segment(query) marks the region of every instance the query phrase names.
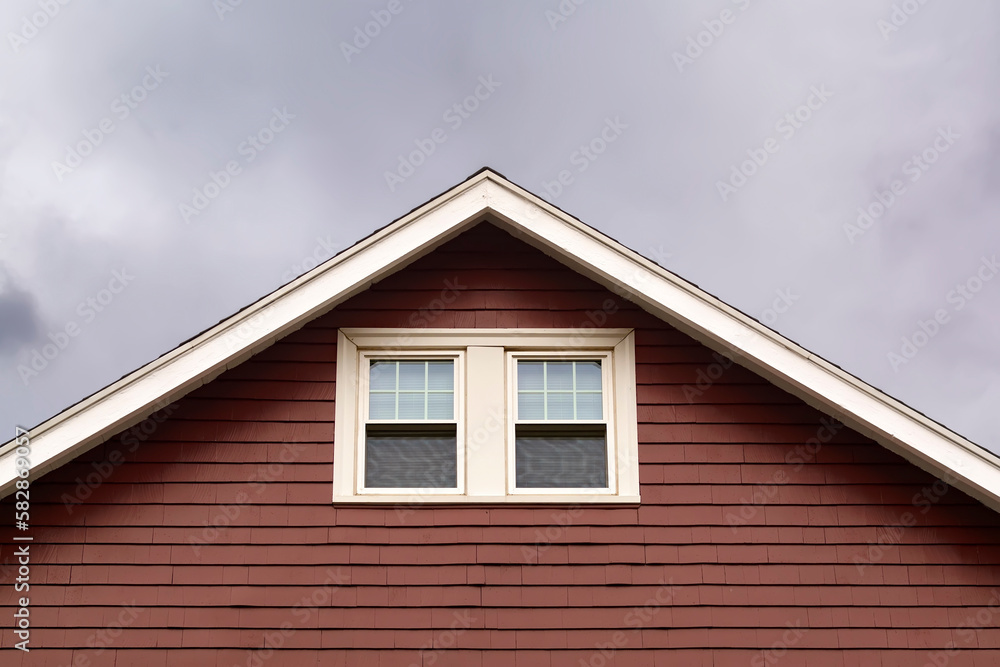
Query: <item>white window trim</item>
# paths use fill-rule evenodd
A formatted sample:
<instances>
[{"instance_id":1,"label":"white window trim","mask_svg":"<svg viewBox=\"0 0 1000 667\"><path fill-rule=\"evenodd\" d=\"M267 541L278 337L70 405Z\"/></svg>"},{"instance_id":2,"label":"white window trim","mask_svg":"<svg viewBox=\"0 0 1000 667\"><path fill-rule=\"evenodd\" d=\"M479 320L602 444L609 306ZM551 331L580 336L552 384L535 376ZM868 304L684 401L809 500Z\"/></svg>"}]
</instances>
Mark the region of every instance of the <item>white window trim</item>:
<instances>
[{"instance_id":1,"label":"white window trim","mask_svg":"<svg viewBox=\"0 0 1000 667\"><path fill-rule=\"evenodd\" d=\"M338 331L338 344L333 487L334 503L450 504L493 503L639 503L637 415L636 411L634 333L632 329L429 329L345 328ZM363 432L365 399L359 398L366 387L365 362L373 356L455 354L464 353L457 393L460 452L460 494L454 490L365 490L361 485L360 439ZM608 429L609 453L609 489L513 489L513 466L514 385L509 366L519 353L541 353L550 358L607 356L611 362L604 382Z\"/></svg>"}]
</instances>

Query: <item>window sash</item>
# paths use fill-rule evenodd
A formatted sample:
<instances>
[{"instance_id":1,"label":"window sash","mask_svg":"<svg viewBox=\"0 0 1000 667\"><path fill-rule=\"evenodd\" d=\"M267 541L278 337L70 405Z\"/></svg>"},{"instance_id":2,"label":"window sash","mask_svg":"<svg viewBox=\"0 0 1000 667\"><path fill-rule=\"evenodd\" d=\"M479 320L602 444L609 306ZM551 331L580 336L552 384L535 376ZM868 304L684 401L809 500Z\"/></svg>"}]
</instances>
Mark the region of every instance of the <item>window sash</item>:
<instances>
[{"instance_id":1,"label":"window sash","mask_svg":"<svg viewBox=\"0 0 1000 667\"><path fill-rule=\"evenodd\" d=\"M530 359L518 358L514 366L514 376L510 379L517 384L515 410L520 421L557 422L583 422L604 423L603 395L605 391L603 376L604 370L600 359ZM570 371L568 386L559 386L558 380L550 383L551 371L568 365ZM525 388L521 381L528 378L528 370L538 368L541 372L541 386L537 388ZM580 416L581 404L586 408L589 398L592 410L594 397L601 416ZM589 362L597 364L598 376L596 389L590 388L593 379L586 377L592 373L592 367L583 365ZM558 403L551 400L552 398L569 399L569 405L564 407L563 411L559 411ZM530 418L525 415L529 410L523 409L530 406L536 408ZM538 406L531 406L536 401L530 399L540 399ZM564 414L568 406L570 414ZM535 416L540 408L541 416Z\"/></svg>"},{"instance_id":2,"label":"window sash","mask_svg":"<svg viewBox=\"0 0 1000 667\"><path fill-rule=\"evenodd\" d=\"M521 490L558 489L574 488L603 489L608 488L608 434L603 424L569 428L564 425L540 426L519 425L515 430L514 454L515 458L515 472L514 487Z\"/></svg>"},{"instance_id":3,"label":"window sash","mask_svg":"<svg viewBox=\"0 0 1000 667\"><path fill-rule=\"evenodd\" d=\"M465 471L464 422L464 351L459 349L445 351L412 349L387 351L359 351L357 362L357 414L359 431L355 445L356 449L355 463L358 494L370 493L374 498L381 494L453 495L465 493ZM391 430L408 430L418 433L440 433L443 427L450 427L454 431L455 447L455 485L448 487L424 486L391 487L381 486L368 487L368 481L373 479L366 468L369 458L367 449L369 433L385 434ZM371 397L387 394L390 390L372 389L370 371L373 362L386 362L390 361L401 362L425 362L424 389L428 388L429 382L428 362L451 361L452 365L452 410L452 419L415 419L399 418L398 399L393 419L370 419ZM400 386L398 362L393 391L398 393ZM426 417L427 397L424 401Z\"/></svg>"},{"instance_id":4,"label":"window sash","mask_svg":"<svg viewBox=\"0 0 1000 667\"><path fill-rule=\"evenodd\" d=\"M507 360L505 371L508 390L508 405L512 406L507 428L506 448L507 466L507 493L512 496L529 495L616 495L618 486L616 463L618 448L613 410L615 386L612 350L588 349L583 346L579 350L547 349L518 351L512 350L506 352ZM586 486L519 487L517 463L518 432L531 433L555 429L581 433L592 433L597 426L604 426L605 465L604 469L606 485L602 487ZM601 395L602 419L577 420L573 419L520 419L519 400L520 393L518 367L519 361L599 361L601 372Z\"/></svg>"},{"instance_id":5,"label":"window sash","mask_svg":"<svg viewBox=\"0 0 1000 667\"><path fill-rule=\"evenodd\" d=\"M403 422L427 422L431 421L450 422L455 419L455 365L452 359L376 359L369 359L368 421ZM422 363L422 372L420 386L404 386L403 368L419 368ZM447 366L450 371L446 389L432 388L433 369L443 369ZM392 377L388 387L384 377L376 377L376 370L379 366L387 376L391 367ZM445 417L447 402L431 400L438 397L452 399ZM448 375L437 372L437 381L441 382ZM391 404L391 415L386 417L384 408ZM404 414L404 398L410 399L405 404L411 414ZM376 405L380 405L379 416L373 417ZM436 410L442 414L431 417L431 413ZM419 417L415 412L412 408L418 408ZM373 383L373 378L381 381Z\"/></svg>"}]
</instances>

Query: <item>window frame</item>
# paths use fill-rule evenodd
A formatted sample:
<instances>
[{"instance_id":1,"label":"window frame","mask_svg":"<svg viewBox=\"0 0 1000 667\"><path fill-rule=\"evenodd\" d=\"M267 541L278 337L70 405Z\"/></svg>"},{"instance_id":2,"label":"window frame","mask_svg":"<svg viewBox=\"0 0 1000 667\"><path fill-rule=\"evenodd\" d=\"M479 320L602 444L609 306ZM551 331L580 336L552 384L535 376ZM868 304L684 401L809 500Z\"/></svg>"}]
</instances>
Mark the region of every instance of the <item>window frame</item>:
<instances>
[{"instance_id":1,"label":"window frame","mask_svg":"<svg viewBox=\"0 0 1000 667\"><path fill-rule=\"evenodd\" d=\"M512 495L538 494L553 495L608 495L613 496L617 494L617 435L615 431L614 399L614 350L581 349L568 351L554 350L506 350L506 373L509 409L507 423L507 494ZM516 484L516 429L519 424L548 426L553 425L586 426L605 425L606 465L607 487L584 487L518 488ZM602 420L521 420L519 414L517 361L521 360L560 361L591 360L601 360Z\"/></svg>"},{"instance_id":2,"label":"window frame","mask_svg":"<svg viewBox=\"0 0 1000 667\"><path fill-rule=\"evenodd\" d=\"M338 336L334 447L333 496L334 503L397 504L596 503L639 504L638 453L634 337L633 329L438 329L340 328ZM458 489L367 489L363 487L364 438L368 395L367 387L370 359L406 358L460 358L456 365L456 432L458 444ZM515 489L514 468L516 401L516 359L529 356L552 360L602 358L602 396L607 435L608 488Z\"/></svg>"},{"instance_id":3,"label":"window frame","mask_svg":"<svg viewBox=\"0 0 1000 667\"><path fill-rule=\"evenodd\" d=\"M464 379L464 351L442 352L413 349L393 351L358 350L358 386L357 395L359 429L356 460L356 474L358 493L364 495L393 495L423 493L432 487L365 487L366 467L367 428L368 424L383 425L455 425L456 439L456 488L433 487L434 494L451 495L463 495L465 491L465 477L462 473L465 466L464 424L464 402L465 398ZM371 420L368 413L370 401L370 366L372 361L385 360L454 360L453 401L453 420Z\"/></svg>"}]
</instances>

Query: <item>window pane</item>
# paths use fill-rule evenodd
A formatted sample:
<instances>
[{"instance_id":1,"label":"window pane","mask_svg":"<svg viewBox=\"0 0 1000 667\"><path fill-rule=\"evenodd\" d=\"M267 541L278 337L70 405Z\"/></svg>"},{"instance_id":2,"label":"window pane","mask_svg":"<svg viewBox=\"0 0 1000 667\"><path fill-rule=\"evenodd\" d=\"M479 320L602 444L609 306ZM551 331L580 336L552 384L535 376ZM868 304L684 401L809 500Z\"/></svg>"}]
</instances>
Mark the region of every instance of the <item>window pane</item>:
<instances>
[{"instance_id":1,"label":"window pane","mask_svg":"<svg viewBox=\"0 0 1000 667\"><path fill-rule=\"evenodd\" d=\"M546 362L546 390L573 390L573 362Z\"/></svg>"},{"instance_id":2,"label":"window pane","mask_svg":"<svg viewBox=\"0 0 1000 667\"><path fill-rule=\"evenodd\" d=\"M428 364L428 390L453 390L454 380L453 361L430 361Z\"/></svg>"},{"instance_id":3,"label":"window pane","mask_svg":"<svg viewBox=\"0 0 1000 667\"><path fill-rule=\"evenodd\" d=\"M369 403L369 419L396 419L396 414L395 405L396 393L371 393Z\"/></svg>"},{"instance_id":4,"label":"window pane","mask_svg":"<svg viewBox=\"0 0 1000 667\"><path fill-rule=\"evenodd\" d=\"M603 419L602 397L600 393L580 393L576 395L576 418L579 420L598 420Z\"/></svg>"},{"instance_id":5,"label":"window pane","mask_svg":"<svg viewBox=\"0 0 1000 667\"><path fill-rule=\"evenodd\" d=\"M546 393L547 409L546 420L574 420L574 410L573 393L569 392L561 392L559 393Z\"/></svg>"},{"instance_id":6,"label":"window pane","mask_svg":"<svg viewBox=\"0 0 1000 667\"><path fill-rule=\"evenodd\" d=\"M601 390L602 386L601 365L599 361L582 361L576 363L576 390Z\"/></svg>"},{"instance_id":7,"label":"window pane","mask_svg":"<svg viewBox=\"0 0 1000 667\"><path fill-rule=\"evenodd\" d=\"M402 420L422 420L426 418L425 413L425 392L399 392L399 407L397 419Z\"/></svg>"},{"instance_id":8,"label":"window pane","mask_svg":"<svg viewBox=\"0 0 1000 667\"><path fill-rule=\"evenodd\" d=\"M517 381L519 390L544 390L543 382L544 362L526 361L518 361L517 367L518 371L518 376Z\"/></svg>"},{"instance_id":9,"label":"window pane","mask_svg":"<svg viewBox=\"0 0 1000 667\"><path fill-rule=\"evenodd\" d=\"M372 361L370 367L369 419L378 420L420 421L429 420L454 420L454 360L406 360L384 360Z\"/></svg>"},{"instance_id":10,"label":"window pane","mask_svg":"<svg viewBox=\"0 0 1000 667\"><path fill-rule=\"evenodd\" d=\"M517 366L518 420L554 421L597 420L603 419L602 396L602 375L601 362L594 360L566 361L544 360L518 360Z\"/></svg>"},{"instance_id":11,"label":"window pane","mask_svg":"<svg viewBox=\"0 0 1000 667\"><path fill-rule=\"evenodd\" d=\"M559 432L529 431L518 429L515 441L516 488L607 488L607 473L606 440L604 431L589 429L576 432Z\"/></svg>"},{"instance_id":12,"label":"window pane","mask_svg":"<svg viewBox=\"0 0 1000 667\"><path fill-rule=\"evenodd\" d=\"M428 419L441 420L449 420L454 419L454 397L453 393L447 392L428 393Z\"/></svg>"},{"instance_id":13,"label":"window pane","mask_svg":"<svg viewBox=\"0 0 1000 667\"><path fill-rule=\"evenodd\" d=\"M422 361L399 361L399 390L425 390L425 380L426 362Z\"/></svg>"},{"instance_id":14,"label":"window pane","mask_svg":"<svg viewBox=\"0 0 1000 667\"><path fill-rule=\"evenodd\" d=\"M449 431L436 430L430 431L383 431L369 426L365 448L365 487L370 488L457 488L457 445L454 427Z\"/></svg>"},{"instance_id":15,"label":"window pane","mask_svg":"<svg viewBox=\"0 0 1000 667\"><path fill-rule=\"evenodd\" d=\"M370 367L370 388L373 390L395 390L396 386L396 362L392 361L372 361Z\"/></svg>"},{"instance_id":16,"label":"window pane","mask_svg":"<svg viewBox=\"0 0 1000 667\"><path fill-rule=\"evenodd\" d=\"M544 394L540 392L538 393L518 393L518 419L525 420L540 420L544 419Z\"/></svg>"}]
</instances>

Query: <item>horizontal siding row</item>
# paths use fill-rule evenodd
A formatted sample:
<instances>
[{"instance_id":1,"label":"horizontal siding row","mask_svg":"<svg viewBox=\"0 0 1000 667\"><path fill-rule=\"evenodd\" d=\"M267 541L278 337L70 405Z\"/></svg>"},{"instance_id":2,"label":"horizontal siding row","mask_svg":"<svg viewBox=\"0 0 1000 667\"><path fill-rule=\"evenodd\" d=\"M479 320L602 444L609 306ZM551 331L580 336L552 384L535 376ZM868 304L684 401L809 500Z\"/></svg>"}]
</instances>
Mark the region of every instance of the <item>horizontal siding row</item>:
<instances>
[{"instance_id":1,"label":"horizontal siding row","mask_svg":"<svg viewBox=\"0 0 1000 667\"><path fill-rule=\"evenodd\" d=\"M633 305L491 226L481 225L382 281L178 402L32 484L31 656L14 650L11 630L0 637L5 665L403 665L521 666L688 665L991 665L1000 663L1000 523L994 512L704 347ZM345 326L492 327L593 327L636 328L641 507L398 506L336 507L331 504L337 328ZM8 619L16 601L9 520L0 565L0 603ZM12 497L0 510L13 517Z\"/></svg>"}]
</instances>

